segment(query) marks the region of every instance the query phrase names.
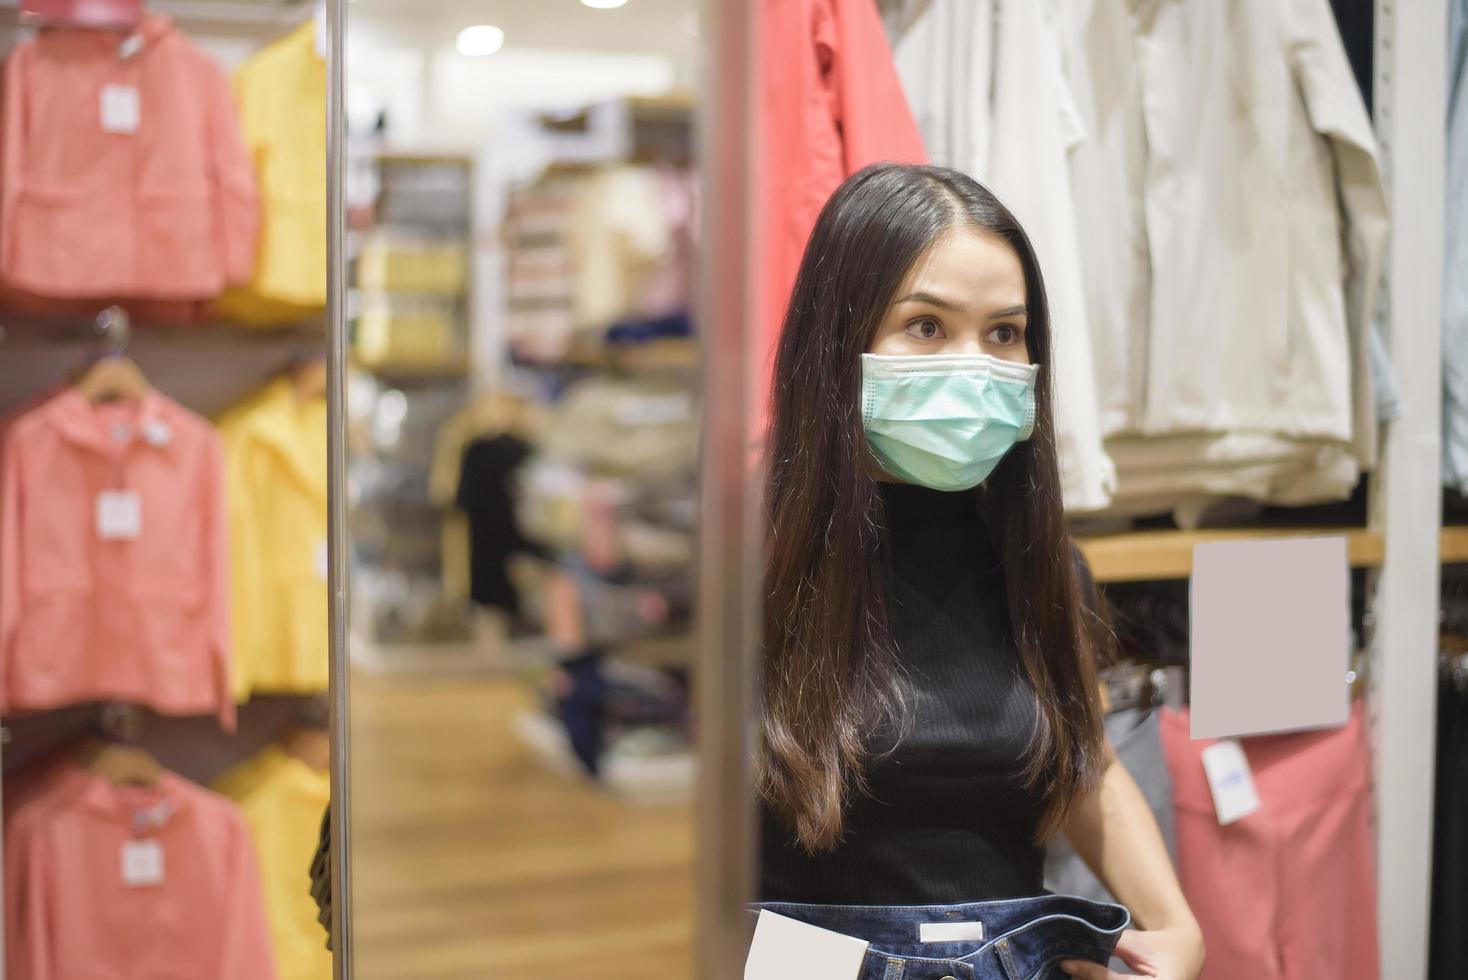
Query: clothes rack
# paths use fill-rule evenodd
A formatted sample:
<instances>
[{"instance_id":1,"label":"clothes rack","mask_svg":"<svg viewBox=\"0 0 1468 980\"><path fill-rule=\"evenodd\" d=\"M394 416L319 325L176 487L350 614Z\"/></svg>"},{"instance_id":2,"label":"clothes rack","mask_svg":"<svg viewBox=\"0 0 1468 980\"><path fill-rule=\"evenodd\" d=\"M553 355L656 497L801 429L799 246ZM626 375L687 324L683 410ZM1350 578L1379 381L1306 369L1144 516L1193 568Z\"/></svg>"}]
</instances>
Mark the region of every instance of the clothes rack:
<instances>
[{"instance_id":1,"label":"clothes rack","mask_svg":"<svg viewBox=\"0 0 1468 980\"><path fill-rule=\"evenodd\" d=\"M287 25L298 23L310 14L311 0L278 0L256 3L222 1L217 3L185 0L154 0L147 5L153 12L169 16L176 21L194 26L264 26ZM19 10L21 0L0 0L0 9Z\"/></svg>"}]
</instances>

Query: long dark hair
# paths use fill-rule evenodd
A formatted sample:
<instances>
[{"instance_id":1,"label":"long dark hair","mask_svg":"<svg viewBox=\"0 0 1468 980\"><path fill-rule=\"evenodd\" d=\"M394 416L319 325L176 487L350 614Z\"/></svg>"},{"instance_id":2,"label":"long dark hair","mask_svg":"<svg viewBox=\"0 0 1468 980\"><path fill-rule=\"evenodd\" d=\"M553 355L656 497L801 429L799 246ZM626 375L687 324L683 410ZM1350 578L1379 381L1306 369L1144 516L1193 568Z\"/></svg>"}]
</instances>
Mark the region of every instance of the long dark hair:
<instances>
[{"instance_id":1,"label":"long dark hair","mask_svg":"<svg viewBox=\"0 0 1468 980\"><path fill-rule=\"evenodd\" d=\"M763 638L761 794L794 825L798 840L811 851L834 846L841 838L846 794L862 790L867 731L904 715L896 658L885 607L880 555L884 545L884 517L860 416L860 358L912 263L948 229L961 222L1007 240L1020 258L1027 290L1029 356L1038 365L1036 426L1031 439L1013 448L974 497L1003 561L1013 634L1040 708L1022 779L1048 801L1039 838L1058 828L1073 801L1100 779L1104 752L1095 663L1063 514L1051 405L1051 336L1043 282L1032 246L1016 219L985 187L961 173L937 167L880 164L865 168L845 181L822 210L809 241L789 304L775 362L770 450L769 539Z\"/></svg>"}]
</instances>

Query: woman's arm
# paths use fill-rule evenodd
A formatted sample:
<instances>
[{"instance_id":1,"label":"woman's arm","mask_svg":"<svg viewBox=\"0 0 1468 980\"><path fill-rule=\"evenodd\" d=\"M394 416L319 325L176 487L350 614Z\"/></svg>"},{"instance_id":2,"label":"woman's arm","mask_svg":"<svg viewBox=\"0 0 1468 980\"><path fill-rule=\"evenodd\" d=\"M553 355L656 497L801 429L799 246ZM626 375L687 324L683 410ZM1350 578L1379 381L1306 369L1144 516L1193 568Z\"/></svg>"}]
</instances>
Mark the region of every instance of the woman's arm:
<instances>
[{"instance_id":1,"label":"woman's arm","mask_svg":"<svg viewBox=\"0 0 1468 980\"><path fill-rule=\"evenodd\" d=\"M1131 776L1107 746L1111 761L1096 789L1075 803L1063 827L1077 854L1121 903L1131 910L1136 927L1146 931L1125 937L1116 954L1141 975L1178 980L1192 980L1202 968L1203 948L1201 932L1183 894L1159 828L1147 802ZM1109 970L1089 964L1073 973L1082 977L1108 978L1114 976Z\"/></svg>"}]
</instances>

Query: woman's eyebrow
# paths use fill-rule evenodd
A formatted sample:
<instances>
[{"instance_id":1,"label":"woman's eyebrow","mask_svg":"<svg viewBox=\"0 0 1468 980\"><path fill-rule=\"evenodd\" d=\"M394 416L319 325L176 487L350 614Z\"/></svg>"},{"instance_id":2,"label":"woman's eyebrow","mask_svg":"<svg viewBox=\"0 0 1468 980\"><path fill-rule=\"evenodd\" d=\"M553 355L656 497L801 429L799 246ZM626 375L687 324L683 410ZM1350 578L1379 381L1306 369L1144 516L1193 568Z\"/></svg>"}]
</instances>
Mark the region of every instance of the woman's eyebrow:
<instances>
[{"instance_id":1,"label":"woman's eyebrow","mask_svg":"<svg viewBox=\"0 0 1468 980\"><path fill-rule=\"evenodd\" d=\"M990 319L1015 316L1023 316L1027 315L1027 308L1023 305L1018 305L994 312L989 315Z\"/></svg>"},{"instance_id":2,"label":"woman's eyebrow","mask_svg":"<svg viewBox=\"0 0 1468 980\"><path fill-rule=\"evenodd\" d=\"M900 303L913 301L926 303L933 306L952 311L958 312L963 310L962 304L924 292L915 292L900 298L896 302Z\"/></svg>"}]
</instances>

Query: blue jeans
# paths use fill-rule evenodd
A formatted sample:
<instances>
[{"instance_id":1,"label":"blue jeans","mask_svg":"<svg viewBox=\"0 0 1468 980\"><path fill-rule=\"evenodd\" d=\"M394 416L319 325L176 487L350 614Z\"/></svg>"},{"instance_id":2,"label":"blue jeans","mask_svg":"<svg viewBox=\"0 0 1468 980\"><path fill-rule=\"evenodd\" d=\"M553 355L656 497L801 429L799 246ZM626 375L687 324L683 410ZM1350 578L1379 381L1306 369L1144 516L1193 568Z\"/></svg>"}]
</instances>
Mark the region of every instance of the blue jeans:
<instances>
[{"instance_id":1,"label":"blue jeans","mask_svg":"<svg viewBox=\"0 0 1468 980\"><path fill-rule=\"evenodd\" d=\"M1119 938L1132 921L1126 908L1069 896L1045 895L1031 898L952 905L914 906L843 906L771 902L754 905L797 921L870 942L858 980L1066 980L1059 961L1073 958L1106 965ZM922 923L982 922L984 939L965 942L921 942L919 938Z\"/></svg>"}]
</instances>

